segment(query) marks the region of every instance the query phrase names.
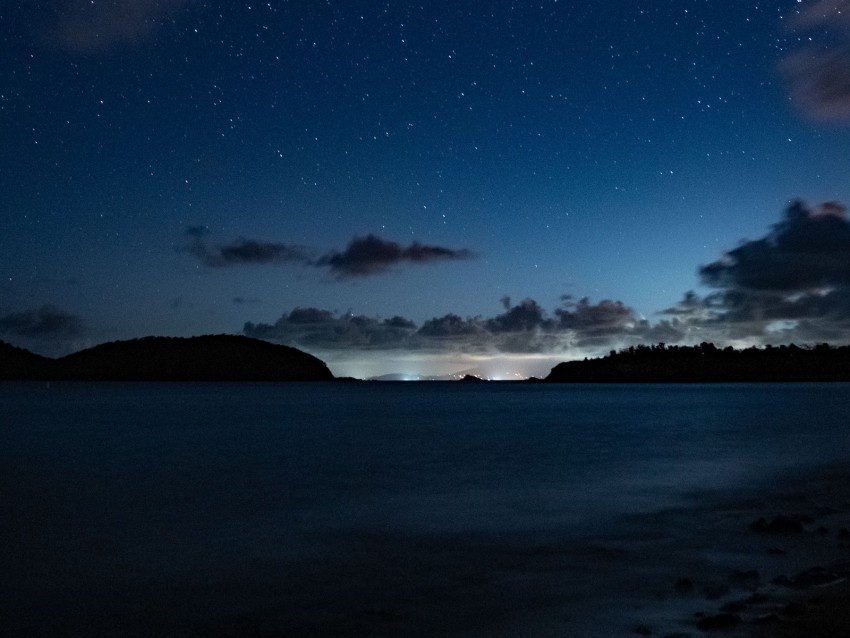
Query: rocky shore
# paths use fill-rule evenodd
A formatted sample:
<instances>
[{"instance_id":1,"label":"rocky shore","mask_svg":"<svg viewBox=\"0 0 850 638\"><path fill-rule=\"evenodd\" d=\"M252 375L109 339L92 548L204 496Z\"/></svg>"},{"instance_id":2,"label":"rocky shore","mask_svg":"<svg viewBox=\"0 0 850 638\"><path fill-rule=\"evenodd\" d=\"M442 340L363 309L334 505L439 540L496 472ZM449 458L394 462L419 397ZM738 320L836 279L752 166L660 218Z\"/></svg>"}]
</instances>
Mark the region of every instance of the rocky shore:
<instances>
[{"instance_id":1,"label":"rocky shore","mask_svg":"<svg viewBox=\"0 0 850 638\"><path fill-rule=\"evenodd\" d=\"M772 494L730 505L717 514L723 521L718 529L734 523L738 528L705 540L705 555L710 558L698 573L684 573L669 584L669 592L659 592L667 610L633 626L632 635L668 638L695 638L708 635L747 638L833 638L850 635L850 471L839 467L830 467L780 483ZM670 624L671 608L678 621ZM746 515L759 514L746 523Z\"/></svg>"}]
</instances>

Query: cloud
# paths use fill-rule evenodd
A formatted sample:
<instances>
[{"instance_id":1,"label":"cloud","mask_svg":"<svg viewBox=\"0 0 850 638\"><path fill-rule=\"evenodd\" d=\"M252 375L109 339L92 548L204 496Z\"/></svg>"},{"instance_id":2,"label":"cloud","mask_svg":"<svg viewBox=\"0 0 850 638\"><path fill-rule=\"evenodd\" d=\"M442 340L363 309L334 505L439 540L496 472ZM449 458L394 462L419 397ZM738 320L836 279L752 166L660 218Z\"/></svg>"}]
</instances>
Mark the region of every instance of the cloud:
<instances>
[{"instance_id":1,"label":"cloud","mask_svg":"<svg viewBox=\"0 0 850 638\"><path fill-rule=\"evenodd\" d=\"M411 347L411 338L416 332L415 323L399 316L384 320L348 313L341 315L332 312L311 307L294 309L288 313L283 315L273 324L256 324L249 322L244 325L243 332L247 336L322 350L351 349L391 349Z\"/></svg>"},{"instance_id":2,"label":"cloud","mask_svg":"<svg viewBox=\"0 0 850 638\"><path fill-rule=\"evenodd\" d=\"M0 317L0 334L12 337L43 340L75 338L83 334L84 330L83 322L79 317L52 305L44 305L39 308L21 312L14 312Z\"/></svg>"},{"instance_id":3,"label":"cloud","mask_svg":"<svg viewBox=\"0 0 850 638\"><path fill-rule=\"evenodd\" d=\"M205 266L219 268L243 265L264 265L288 263L308 263L308 257L302 248L281 243L269 242L250 239L240 238L229 244L220 244L212 245L206 240L207 232L204 227L197 226L186 229L185 235L187 242L185 250L199 259Z\"/></svg>"},{"instance_id":4,"label":"cloud","mask_svg":"<svg viewBox=\"0 0 850 638\"><path fill-rule=\"evenodd\" d=\"M420 335L430 339L453 339L460 338L465 339L472 336L480 336L486 333L481 319L475 318L463 318L453 313L449 313L441 317L432 318L424 322L418 333Z\"/></svg>"},{"instance_id":5,"label":"cloud","mask_svg":"<svg viewBox=\"0 0 850 638\"><path fill-rule=\"evenodd\" d=\"M261 264L268 264L303 261L305 257L299 248L279 243L265 242L241 238L232 244L217 246L218 250L215 256L216 265Z\"/></svg>"},{"instance_id":6,"label":"cloud","mask_svg":"<svg viewBox=\"0 0 850 638\"><path fill-rule=\"evenodd\" d=\"M385 272L393 266L402 262L424 263L447 260L461 260L473 258L473 253L465 249L451 249L438 246L423 245L417 242L405 247L395 242L382 239L374 235L370 234L364 237L358 237L352 240L343 252L333 251L316 260L315 265L328 267L339 278L362 277Z\"/></svg>"},{"instance_id":7,"label":"cloud","mask_svg":"<svg viewBox=\"0 0 850 638\"><path fill-rule=\"evenodd\" d=\"M501 300L506 309L506 312L491 319L486 322L487 329L494 333L516 332L534 330L551 327L551 321L544 318L545 312L537 302L529 298L522 301L516 306L510 307L510 299L506 297Z\"/></svg>"},{"instance_id":8,"label":"cloud","mask_svg":"<svg viewBox=\"0 0 850 638\"><path fill-rule=\"evenodd\" d=\"M93 2L89 0L65 0L58 3L57 13L60 17L48 32L48 39L61 48L78 53L99 53L121 46L136 46L150 38L163 23L192 4L194 0L114 0Z\"/></svg>"},{"instance_id":9,"label":"cloud","mask_svg":"<svg viewBox=\"0 0 850 638\"><path fill-rule=\"evenodd\" d=\"M821 0L811 4L792 20L793 29L799 33L809 33L812 44L789 54L782 59L779 68L789 85L792 98L800 110L812 120L835 123L850 123L850 0Z\"/></svg>"},{"instance_id":10,"label":"cloud","mask_svg":"<svg viewBox=\"0 0 850 638\"><path fill-rule=\"evenodd\" d=\"M828 203L814 209L808 208L801 202L793 202L786 211L784 219L774 226L767 236L758 240L745 242L727 253L724 258L700 268L699 273L703 283L716 288L729 288L757 291L791 292L850 285L850 229L843 206L835 203Z\"/></svg>"},{"instance_id":11,"label":"cloud","mask_svg":"<svg viewBox=\"0 0 850 638\"><path fill-rule=\"evenodd\" d=\"M743 242L715 261L699 267L697 271L707 293L687 292L677 304L658 313L663 318L650 322L621 301L609 299L593 302L588 298L561 297L561 305L549 311L531 297L514 304L508 296L501 299L501 311L490 316L463 316L451 312L434 316L419 324L400 316L384 319L312 308L296 308L271 324L245 323L246 335L280 342L335 357L359 351L405 352L425 356L465 355L491 357L502 355L568 359L604 354L611 350L639 344L693 344L708 341L721 345L743 346L784 343L847 342L850 335L850 224L844 206L833 201L813 207L794 201L763 237Z\"/></svg>"},{"instance_id":12,"label":"cloud","mask_svg":"<svg viewBox=\"0 0 850 638\"><path fill-rule=\"evenodd\" d=\"M398 316L388 319L373 318L349 313L342 315L315 308L297 308L282 316L274 324L246 323L243 330L246 335L324 352L348 349L366 349L403 350L432 353L462 352L484 354L511 353L515 354L564 353L570 349L598 346L601 338L605 345L620 344L625 340L638 342L650 329L649 324L636 318L633 310L619 302L605 301L593 305L586 299L559 309L551 316L534 300L526 299L514 306L509 306L504 313L488 318L478 316L465 318L453 313L430 318L418 326L411 320Z\"/></svg>"},{"instance_id":13,"label":"cloud","mask_svg":"<svg viewBox=\"0 0 850 638\"><path fill-rule=\"evenodd\" d=\"M423 245L417 242L407 246L372 235L353 239L343 252L332 251L317 259L312 259L307 248L281 243L242 238L228 244L213 244L208 239L209 232L205 226L189 226L184 233L185 244L181 249L195 257L207 267L218 268L245 265L296 264L328 268L339 279L370 276L386 272L394 265L402 262L423 263L445 260L460 260L473 258L473 253L465 249L451 249L438 246Z\"/></svg>"},{"instance_id":14,"label":"cloud","mask_svg":"<svg viewBox=\"0 0 850 638\"><path fill-rule=\"evenodd\" d=\"M763 342L809 340L818 336L834 341L846 341L850 324L850 225L842 205L831 202L812 208L798 201L789 206L780 222L774 225L765 237L744 242L718 260L700 267L698 271L702 282L714 290L703 297L691 291L675 306L661 312L672 317L684 334L701 332L707 341L745 340Z\"/></svg>"},{"instance_id":15,"label":"cloud","mask_svg":"<svg viewBox=\"0 0 850 638\"><path fill-rule=\"evenodd\" d=\"M634 328L638 322L634 310L619 301L603 300L594 305L585 297L576 302L572 302L572 298L568 296L563 298L566 306L555 311L561 328L584 332L589 332L595 335L620 333Z\"/></svg>"}]
</instances>

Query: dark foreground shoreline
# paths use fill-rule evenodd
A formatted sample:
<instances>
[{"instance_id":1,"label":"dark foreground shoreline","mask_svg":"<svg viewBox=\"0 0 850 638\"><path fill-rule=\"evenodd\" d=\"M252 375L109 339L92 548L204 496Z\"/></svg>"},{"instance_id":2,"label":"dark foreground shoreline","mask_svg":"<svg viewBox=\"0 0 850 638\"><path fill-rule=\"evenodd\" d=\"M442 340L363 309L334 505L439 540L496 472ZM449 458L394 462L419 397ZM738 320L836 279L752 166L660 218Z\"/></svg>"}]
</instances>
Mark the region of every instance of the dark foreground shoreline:
<instances>
[{"instance_id":1,"label":"dark foreground shoreline","mask_svg":"<svg viewBox=\"0 0 850 638\"><path fill-rule=\"evenodd\" d=\"M748 492L742 489L738 496L726 495L727 503L717 506L716 515L725 522L706 532L705 554L713 557L713 566L694 573L683 573L666 591L658 594L661 610L642 610L646 616L643 622L638 611L631 631L634 636L657 636L663 638L697 638L702 635L741 638L833 638L850 635L850 468L827 466L798 475L779 478L770 492Z\"/></svg>"},{"instance_id":2,"label":"dark foreground shoreline","mask_svg":"<svg viewBox=\"0 0 850 638\"><path fill-rule=\"evenodd\" d=\"M709 342L694 346L667 346L663 344L632 347L617 352L612 351L607 357L559 363L544 380L556 383L693 383L766 382L819 382L850 381L850 347L821 344L811 347L799 347L794 344L737 350L731 347L719 348Z\"/></svg>"},{"instance_id":3,"label":"dark foreground shoreline","mask_svg":"<svg viewBox=\"0 0 850 638\"><path fill-rule=\"evenodd\" d=\"M302 381L353 381L349 378L336 379L322 360L295 348L237 335L204 335L190 338L152 337L105 343L56 359L45 357L0 341L0 380L87 381L211 381L215 382ZM743 383L786 382L850 382L850 346L832 346L825 343L800 348L794 344L737 350L731 347L719 348L709 342L694 346L670 346L660 343L652 346L641 345L611 352L606 357L562 362L554 367L544 379L531 378L525 382L568 383ZM467 374L461 381L483 381Z\"/></svg>"}]
</instances>

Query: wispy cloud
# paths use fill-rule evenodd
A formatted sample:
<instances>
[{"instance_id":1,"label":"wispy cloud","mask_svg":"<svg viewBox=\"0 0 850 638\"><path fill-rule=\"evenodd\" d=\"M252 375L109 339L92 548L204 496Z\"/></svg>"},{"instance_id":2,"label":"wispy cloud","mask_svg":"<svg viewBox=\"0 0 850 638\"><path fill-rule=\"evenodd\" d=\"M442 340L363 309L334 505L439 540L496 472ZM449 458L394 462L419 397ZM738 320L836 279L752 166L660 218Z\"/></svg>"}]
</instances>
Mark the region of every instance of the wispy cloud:
<instances>
[{"instance_id":1,"label":"wispy cloud","mask_svg":"<svg viewBox=\"0 0 850 638\"><path fill-rule=\"evenodd\" d=\"M316 254L308 248L282 243L242 238L226 244L218 244L210 242L208 229L202 226L192 226L185 231L183 249L209 267L218 268L245 265L298 264L326 268L338 279L365 277L385 273L394 266L405 262L419 264L441 261L473 259L473 253L466 249L453 249L414 242L407 246L372 235L353 239L343 251L331 251L317 259L311 258L310 253Z\"/></svg>"},{"instance_id":2,"label":"wispy cloud","mask_svg":"<svg viewBox=\"0 0 850 638\"><path fill-rule=\"evenodd\" d=\"M240 238L228 244L211 244L207 239L207 230L203 227L190 227L185 234L187 242L185 249L196 257L206 266L216 268L222 268L243 265L263 265L289 263L304 263L308 262L308 257L302 248L281 243L270 242L244 238Z\"/></svg>"},{"instance_id":3,"label":"wispy cloud","mask_svg":"<svg viewBox=\"0 0 850 638\"><path fill-rule=\"evenodd\" d=\"M793 100L803 113L814 120L836 123L850 123L850 0L820 0L809 4L790 21L795 32L807 34L810 44L792 52L783 58L780 64L780 70L789 84Z\"/></svg>"},{"instance_id":4,"label":"wispy cloud","mask_svg":"<svg viewBox=\"0 0 850 638\"><path fill-rule=\"evenodd\" d=\"M101 53L120 46L135 46L151 37L164 22L190 5L195 0L113 0L105 1L77 0L60 0L56 2L58 19L47 34L48 39L61 48L78 53Z\"/></svg>"}]
</instances>

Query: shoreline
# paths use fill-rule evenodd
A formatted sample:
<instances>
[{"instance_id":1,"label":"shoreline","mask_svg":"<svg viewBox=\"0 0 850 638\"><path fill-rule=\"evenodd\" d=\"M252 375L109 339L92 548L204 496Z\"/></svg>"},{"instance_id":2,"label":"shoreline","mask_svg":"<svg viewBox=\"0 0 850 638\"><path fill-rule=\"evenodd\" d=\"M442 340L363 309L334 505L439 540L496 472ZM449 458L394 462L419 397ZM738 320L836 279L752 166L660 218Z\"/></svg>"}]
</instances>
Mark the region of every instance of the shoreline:
<instances>
[{"instance_id":1,"label":"shoreline","mask_svg":"<svg viewBox=\"0 0 850 638\"><path fill-rule=\"evenodd\" d=\"M719 523L705 530L704 560L669 584L667 591L658 593L659 608L636 610L630 635L666 638L696 638L700 636L719 636L727 638L831 638L850 635L850 469L833 464L791 473L776 480L775 485L762 489L725 492L710 509Z\"/></svg>"},{"instance_id":2,"label":"shoreline","mask_svg":"<svg viewBox=\"0 0 850 638\"><path fill-rule=\"evenodd\" d=\"M823 638L850 635L850 584L846 581L841 584L807 596L796 602L800 610L800 614L788 616L778 623L774 631L763 634L757 638Z\"/></svg>"}]
</instances>

